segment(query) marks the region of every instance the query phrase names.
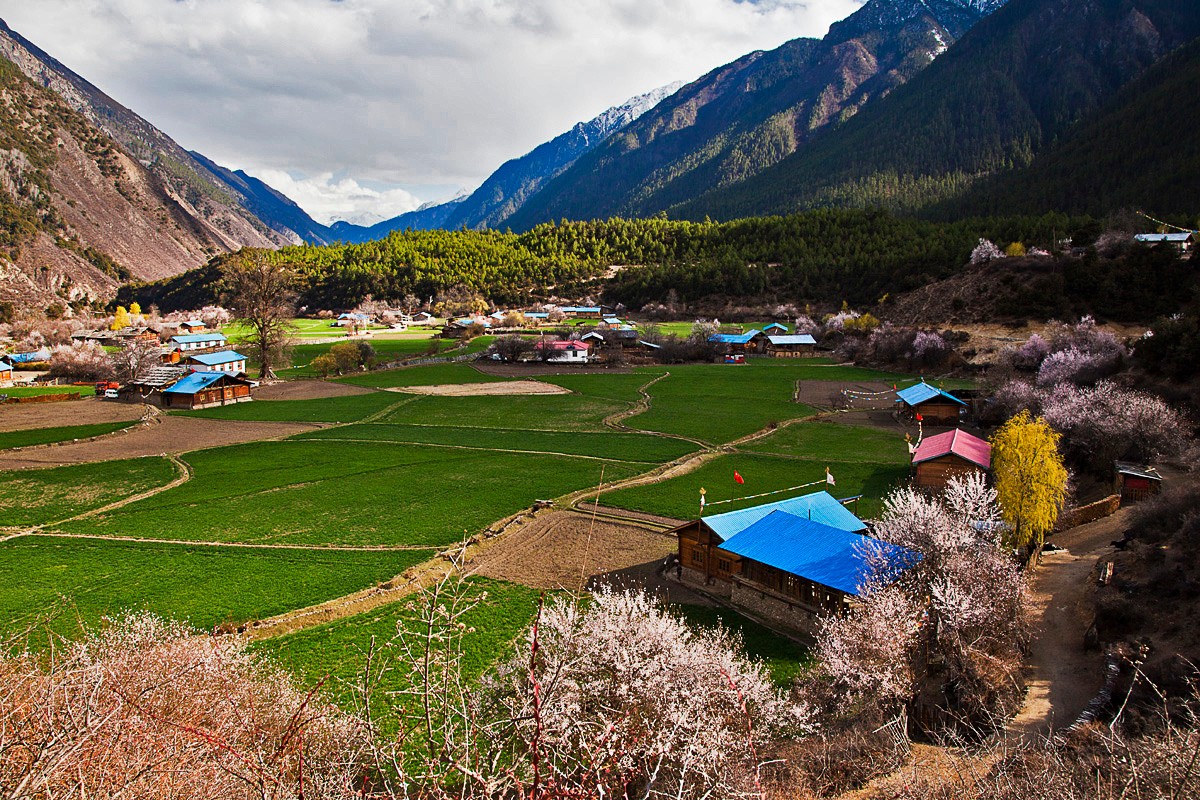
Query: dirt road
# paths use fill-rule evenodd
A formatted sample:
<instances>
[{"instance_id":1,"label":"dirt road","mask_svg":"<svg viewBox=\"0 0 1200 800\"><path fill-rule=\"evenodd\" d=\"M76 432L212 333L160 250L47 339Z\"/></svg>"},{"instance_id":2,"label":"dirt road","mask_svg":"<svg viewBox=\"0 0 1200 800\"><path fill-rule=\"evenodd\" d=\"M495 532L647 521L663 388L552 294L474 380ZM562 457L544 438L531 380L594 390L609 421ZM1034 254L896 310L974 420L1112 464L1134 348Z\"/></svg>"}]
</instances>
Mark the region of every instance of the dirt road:
<instances>
[{"instance_id":1,"label":"dirt road","mask_svg":"<svg viewBox=\"0 0 1200 800\"><path fill-rule=\"evenodd\" d=\"M1084 651L1083 636L1091 622L1090 597L1092 589L1092 571L1098 559L1114 552L1110 543L1121 537L1128 511L1126 507L1109 517L1054 535L1051 540L1065 550L1045 554L1031 581L1029 592L1033 638L1027 676L1028 689L1025 704L1009 726L1009 734L1030 740L1071 725L1103 684L1103 656L1097 651Z\"/></svg>"}]
</instances>

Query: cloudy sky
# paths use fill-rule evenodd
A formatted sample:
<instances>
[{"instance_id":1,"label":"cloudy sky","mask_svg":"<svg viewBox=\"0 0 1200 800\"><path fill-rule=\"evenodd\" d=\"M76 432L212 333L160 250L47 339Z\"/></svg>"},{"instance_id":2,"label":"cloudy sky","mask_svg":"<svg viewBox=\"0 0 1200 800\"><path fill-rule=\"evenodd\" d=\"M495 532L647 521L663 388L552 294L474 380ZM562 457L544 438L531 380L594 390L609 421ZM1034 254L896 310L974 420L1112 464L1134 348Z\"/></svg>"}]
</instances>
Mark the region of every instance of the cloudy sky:
<instances>
[{"instance_id":1,"label":"cloudy sky","mask_svg":"<svg viewBox=\"0 0 1200 800\"><path fill-rule=\"evenodd\" d=\"M311 0L0 0L0 15L14 29L189 148L259 177L292 197L320 222L365 215L388 217L477 186L495 167L627 98L677 80L688 81L751 50L772 48L793 37L823 35L830 23L852 13L863 0Z\"/></svg>"}]
</instances>

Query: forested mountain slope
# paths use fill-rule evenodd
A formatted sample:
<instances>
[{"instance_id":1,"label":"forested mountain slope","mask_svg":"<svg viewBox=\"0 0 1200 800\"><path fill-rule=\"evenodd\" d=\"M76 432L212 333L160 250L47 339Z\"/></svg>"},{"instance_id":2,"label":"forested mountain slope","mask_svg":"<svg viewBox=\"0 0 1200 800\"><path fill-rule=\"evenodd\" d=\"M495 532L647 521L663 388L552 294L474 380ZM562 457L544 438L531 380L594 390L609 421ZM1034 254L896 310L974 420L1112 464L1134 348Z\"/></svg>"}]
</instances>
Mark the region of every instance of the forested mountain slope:
<instances>
[{"instance_id":1,"label":"forested mountain slope","mask_svg":"<svg viewBox=\"0 0 1200 800\"><path fill-rule=\"evenodd\" d=\"M1162 217L1179 215L1183 224L1195 227L1200 209L1200 84L1200 38L1171 53L1130 84L1098 112L1071 129L1060 140L1037 155L1030 166L977 183L964 197L930 210L941 218L966 214L1035 213L1051 209L1101 216L1114 209L1134 208Z\"/></svg>"},{"instance_id":2,"label":"forested mountain slope","mask_svg":"<svg viewBox=\"0 0 1200 800\"><path fill-rule=\"evenodd\" d=\"M910 211L959 196L981 178L1029 164L1036 155L1098 109L1165 54L1200 35L1200 3L1171 0L1013 0L979 24L913 80L774 167L745 182L679 203L670 213L691 218L733 218L750 214L782 213L808 207L876 205Z\"/></svg>"},{"instance_id":3,"label":"forested mountain slope","mask_svg":"<svg viewBox=\"0 0 1200 800\"><path fill-rule=\"evenodd\" d=\"M803 152L812 138L868 107L921 71L984 16L1003 4L1003 0L869 0L859 11L832 27L823 40L795 39L770 52L753 52L689 84L618 134L588 154L526 202L506 223L518 230L558 218L587 219L616 215L643 216L681 204L717 187L737 185L796 152Z\"/></svg>"}]
</instances>

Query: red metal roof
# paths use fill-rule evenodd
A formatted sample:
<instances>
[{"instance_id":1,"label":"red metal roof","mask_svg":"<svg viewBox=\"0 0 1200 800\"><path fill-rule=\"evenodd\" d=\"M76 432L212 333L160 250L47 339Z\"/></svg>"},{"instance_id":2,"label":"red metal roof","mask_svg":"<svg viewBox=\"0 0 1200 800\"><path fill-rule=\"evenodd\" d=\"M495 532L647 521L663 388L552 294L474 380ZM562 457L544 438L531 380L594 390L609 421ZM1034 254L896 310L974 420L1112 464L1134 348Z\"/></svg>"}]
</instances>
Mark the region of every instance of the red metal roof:
<instances>
[{"instance_id":1,"label":"red metal roof","mask_svg":"<svg viewBox=\"0 0 1200 800\"><path fill-rule=\"evenodd\" d=\"M557 340L544 343L552 349L557 350L589 350L589 343L576 340ZM541 340L534 344L536 349L541 349L544 345Z\"/></svg>"},{"instance_id":2,"label":"red metal roof","mask_svg":"<svg viewBox=\"0 0 1200 800\"><path fill-rule=\"evenodd\" d=\"M916 464L953 453L985 469L990 469L990 443L959 429L924 438L913 455L913 463Z\"/></svg>"}]
</instances>

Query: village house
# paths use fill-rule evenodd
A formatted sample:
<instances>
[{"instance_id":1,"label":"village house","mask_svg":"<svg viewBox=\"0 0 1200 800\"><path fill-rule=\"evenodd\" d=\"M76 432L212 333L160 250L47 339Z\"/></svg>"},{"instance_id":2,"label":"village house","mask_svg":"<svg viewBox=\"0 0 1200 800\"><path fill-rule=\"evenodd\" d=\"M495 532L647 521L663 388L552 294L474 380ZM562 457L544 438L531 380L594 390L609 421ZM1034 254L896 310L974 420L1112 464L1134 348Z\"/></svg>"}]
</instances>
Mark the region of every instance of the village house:
<instances>
[{"instance_id":1,"label":"village house","mask_svg":"<svg viewBox=\"0 0 1200 800\"><path fill-rule=\"evenodd\" d=\"M0 382L5 383L9 383L12 381L13 373L13 364L3 358L0 358Z\"/></svg>"},{"instance_id":2,"label":"village house","mask_svg":"<svg viewBox=\"0 0 1200 800\"><path fill-rule=\"evenodd\" d=\"M550 316L548 312L524 312L524 316L528 325L537 326L547 323Z\"/></svg>"},{"instance_id":3,"label":"village house","mask_svg":"<svg viewBox=\"0 0 1200 800\"><path fill-rule=\"evenodd\" d=\"M1134 241L1140 243L1149 245L1166 244L1176 248L1182 255L1189 252L1194 244L1195 237L1193 232L1179 232L1175 233L1146 233L1134 235Z\"/></svg>"},{"instance_id":4,"label":"village house","mask_svg":"<svg viewBox=\"0 0 1200 800\"><path fill-rule=\"evenodd\" d=\"M342 327L365 327L372 322L370 315L357 312L348 312L339 314L337 318L331 322L331 326Z\"/></svg>"},{"instance_id":5,"label":"village house","mask_svg":"<svg viewBox=\"0 0 1200 800\"><path fill-rule=\"evenodd\" d=\"M600 319L604 314L604 307L600 306L568 306L557 309L568 318L583 318Z\"/></svg>"},{"instance_id":6,"label":"village house","mask_svg":"<svg viewBox=\"0 0 1200 800\"><path fill-rule=\"evenodd\" d=\"M819 615L839 612L856 594L867 573L866 544L885 555L898 556L909 553L865 536L866 525L827 492L820 492L701 518L673 529L678 539L679 578L739 608L797 630L808 631Z\"/></svg>"},{"instance_id":7,"label":"village house","mask_svg":"<svg viewBox=\"0 0 1200 800\"><path fill-rule=\"evenodd\" d=\"M626 327L615 329L609 329L603 332L599 331L592 331L582 336L581 340L598 349L603 349L611 343L619 344L624 349L633 349L641 346L638 333L635 328Z\"/></svg>"},{"instance_id":8,"label":"village house","mask_svg":"<svg viewBox=\"0 0 1200 800\"><path fill-rule=\"evenodd\" d=\"M762 330L764 334L768 336L779 335L786 335L790 333L789 329L784 324L773 322L764 327Z\"/></svg>"},{"instance_id":9,"label":"village house","mask_svg":"<svg viewBox=\"0 0 1200 800\"><path fill-rule=\"evenodd\" d=\"M186 367L174 365L161 365L153 367L133 381L125 385L121 391L134 395L133 399L143 402L163 404L162 391L176 382L191 371Z\"/></svg>"},{"instance_id":10,"label":"village house","mask_svg":"<svg viewBox=\"0 0 1200 800\"><path fill-rule=\"evenodd\" d=\"M919 414L922 421L929 424L950 426L957 425L960 415L960 410L967 407L965 402L939 388L930 385L923 381L896 392L901 410L915 418Z\"/></svg>"},{"instance_id":11,"label":"village house","mask_svg":"<svg viewBox=\"0 0 1200 800\"><path fill-rule=\"evenodd\" d=\"M1120 461L1115 461L1115 471L1114 494L1120 495L1121 504L1134 503L1145 500L1157 495L1161 492L1163 477L1153 466Z\"/></svg>"},{"instance_id":12,"label":"village house","mask_svg":"<svg viewBox=\"0 0 1200 800\"><path fill-rule=\"evenodd\" d=\"M546 358L547 361L556 363L585 364L590 360L590 346L588 342L573 340L563 340L551 341L539 340L534 346L536 351L542 351L544 347L550 349L554 352Z\"/></svg>"},{"instance_id":13,"label":"village house","mask_svg":"<svg viewBox=\"0 0 1200 800\"><path fill-rule=\"evenodd\" d=\"M170 338L168 345L174 345L182 354L190 354L210 351L228 346L227 337L222 333L214 331L200 333L175 335Z\"/></svg>"},{"instance_id":14,"label":"village house","mask_svg":"<svg viewBox=\"0 0 1200 800\"><path fill-rule=\"evenodd\" d=\"M771 356L779 358L784 357L811 357L815 355L816 342L813 336L806 334L767 335L766 353Z\"/></svg>"},{"instance_id":15,"label":"village house","mask_svg":"<svg viewBox=\"0 0 1200 800\"><path fill-rule=\"evenodd\" d=\"M934 491L944 491L950 480L957 476L979 473L987 473L990 469L990 443L959 429L923 438L913 453L912 460L915 486Z\"/></svg>"},{"instance_id":16,"label":"village house","mask_svg":"<svg viewBox=\"0 0 1200 800\"><path fill-rule=\"evenodd\" d=\"M194 372L221 372L236 375L246 372L246 357L234 351L225 351L213 353L204 353L186 356L184 363Z\"/></svg>"},{"instance_id":17,"label":"village house","mask_svg":"<svg viewBox=\"0 0 1200 800\"><path fill-rule=\"evenodd\" d=\"M740 334L724 333L711 334L709 341L719 346L727 353L748 353L761 352L766 339L763 333L757 329L753 329Z\"/></svg>"},{"instance_id":18,"label":"village house","mask_svg":"<svg viewBox=\"0 0 1200 800\"><path fill-rule=\"evenodd\" d=\"M251 401L251 382L231 374L216 372L192 372L185 375L168 388L161 391L161 402L164 407L175 408L198 409Z\"/></svg>"},{"instance_id":19,"label":"village house","mask_svg":"<svg viewBox=\"0 0 1200 800\"><path fill-rule=\"evenodd\" d=\"M427 324L431 322L435 319L434 315L428 312L422 311L412 316L412 322L419 325L423 324Z\"/></svg>"},{"instance_id":20,"label":"village house","mask_svg":"<svg viewBox=\"0 0 1200 800\"><path fill-rule=\"evenodd\" d=\"M178 330L181 334L189 334L198 333L206 330L206 326L204 322L200 320L193 319L179 323Z\"/></svg>"}]
</instances>

